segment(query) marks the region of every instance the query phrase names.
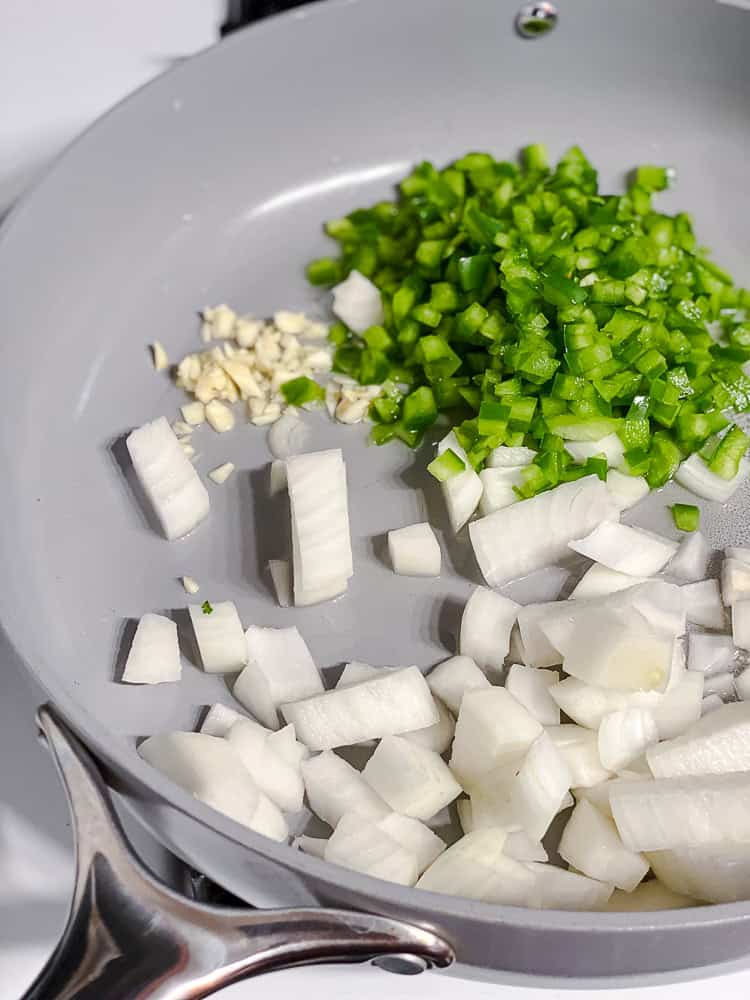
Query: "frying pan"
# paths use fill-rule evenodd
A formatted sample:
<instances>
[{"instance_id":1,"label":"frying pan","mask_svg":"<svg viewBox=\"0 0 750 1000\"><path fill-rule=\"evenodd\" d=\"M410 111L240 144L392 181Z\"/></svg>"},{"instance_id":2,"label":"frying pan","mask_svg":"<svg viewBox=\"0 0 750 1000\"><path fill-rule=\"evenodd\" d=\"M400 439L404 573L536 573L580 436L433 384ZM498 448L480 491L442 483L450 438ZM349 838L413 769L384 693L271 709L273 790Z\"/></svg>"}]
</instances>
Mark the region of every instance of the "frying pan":
<instances>
[{"instance_id":1,"label":"frying pan","mask_svg":"<svg viewBox=\"0 0 750 1000\"><path fill-rule=\"evenodd\" d=\"M312 420L312 447L341 446L347 459L356 572L349 595L337 602L295 611L277 608L259 570L272 552L278 519L265 497L265 434L249 425L224 436L196 435L204 469L231 459L240 470L225 488L212 491L211 521L180 543L165 543L140 513L122 448L122 434L161 413L174 414L180 394L150 370L144 344L158 337L174 359L196 344L196 311L221 300L260 315L291 306L324 313L326 303L305 285L303 263L326 250L320 222L385 196L411 163L427 157L440 164L474 147L508 155L528 141L546 141L553 155L577 141L599 167L603 189L618 189L627 168L640 162L675 164L680 182L662 204L694 213L698 233L725 265L747 280L750 136L750 12L702 0L563 0L556 29L525 41L513 30L517 6L498 0L411 0L397 5L355 0L329 0L264 22L174 69L120 105L73 145L7 221L0 237L0 451L4 506L0 526L0 615L10 649L43 685L55 710L41 719L59 759L86 761L73 730L127 804L170 850L255 906L303 907L307 917L286 940L315 933L314 912L331 927L343 919L315 906L368 913L408 924L400 951L417 953L413 928L427 928L456 952L460 975L587 980L692 970L740 959L750 951L750 902L643 915L534 912L423 893L342 870L255 835L191 799L137 758L136 738L153 731L194 727L202 705L229 697L223 681L189 666L180 684L131 689L114 681L124 622L152 609L185 607L178 576L197 576L206 597L235 600L245 623L297 624L323 668L353 656L377 663L435 663L450 648L457 612L477 578L461 544L449 544L450 571L423 586L391 574L378 558L377 538L393 526L433 515L434 496L406 449L365 447L366 430ZM703 522L712 545L748 542L747 490L725 508L706 511ZM74 988L57 976L59 996L140 996L141 983L117 989ZM650 499L640 523L667 530L664 494ZM94 785L77 802L96 800ZM165 991L154 996L206 995Z\"/></svg>"}]
</instances>

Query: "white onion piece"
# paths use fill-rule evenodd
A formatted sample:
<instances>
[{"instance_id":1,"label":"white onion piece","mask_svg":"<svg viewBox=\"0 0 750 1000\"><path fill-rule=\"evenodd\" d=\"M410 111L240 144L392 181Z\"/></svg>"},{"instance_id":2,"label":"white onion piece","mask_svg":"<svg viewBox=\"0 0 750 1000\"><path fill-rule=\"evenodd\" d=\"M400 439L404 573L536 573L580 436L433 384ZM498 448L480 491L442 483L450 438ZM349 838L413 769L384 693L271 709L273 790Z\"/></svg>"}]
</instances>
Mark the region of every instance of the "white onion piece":
<instances>
[{"instance_id":1,"label":"white onion piece","mask_svg":"<svg viewBox=\"0 0 750 1000\"><path fill-rule=\"evenodd\" d=\"M679 682L669 688L660 698L659 702L652 708L660 739L672 739L686 731L701 716L704 680L703 675L692 672L686 672Z\"/></svg>"},{"instance_id":2,"label":"white onion piece","mask_svg":"<svg viewBox=\"0 0 750 1000\"><path fill-rule=\"evenodd\" d=\"M290 457L287 461L287 475L292 524L294 590L296 604L298 593L309 600L309 592L327 588L350 578L353 574L348 508L346 472L340 448Z\"/></svg>"},{"instance_id":3,"label":"white onion piece","mask_svg":"<svg viewBox=\"0 0 750 1000\"><path fill-rule=\"evenodd\" d=\"M719 630L724 629L726 622L718 580L709 579L683 585L681 589L685 599L686 615L689 622L708 628Z\"/></svg>"},{"instance_id":4,"label":"white onion piece","mask_svg":"<svg viewBox=\"0 0 750 1000\"><path fill-rule=\"evenodd\" d=\"M702 901L712 903L729 903L750 898L750 844L738 844L729 846L691 847L653 852L649 852L647 856L657 878L675 893L683 893Z\"/></svg>"},{"instance_id":5,"label":"white onion piece","mask_svg":"<svg viewBox=\"0 0 750 1000\"><path fill-rule=\"evenodd\" d=\"M472 787L472 818L475 829L503 826L522 829L533 839L542 840L571 786L571 773L563 757L547 734L543 732L534 742L520 764L507 765L487 775Z\"/></svg>"},{"instance_id":6,"label":"white onion piece","mask_svg":"<svg viewBox=\"0 0 750 1000\"><path fill-rule=\"evenodd\" d=\"M746 669L735 678L735 688L737 696L744 701L750 700L750 669Z\"/></svg>"},{"instance_id":7,"label":"white onion piece","mask_svg":"<svg viewBox=\"0 0 750 1000\"><path fill-rule=\"evenodd\" d=\"M301 809L304 795L304 788L298 765L293 766L274 750L273 745L268 743L268 731L251 720L244 719L236 722L229 731L226 737L227 741L237 753L258 787L282 810L288 812L296 812Z\"/></svg>"},{"instance_id":8,"label":"white onion piece","mask_svg":"<svg viewBox=\"0 0 750 1000\"><path fill-rule=\"evenodd\" d=\"M557 639L554 643L563 654L563 667L567 673L589 684L625 691L653 690L664 691L669 679L673 655L673 638L650 627L640 614L634 611L618 614L607 609L590 609L588 614L582 614L564 643Z\"/></svg>"},{"instance_id":9,"label":"white onion piece","mask_svg":"<svg viewBox=\"0 0 750 1000\"><path fill-rule=\"evenodd\" d=\"M441 553L440 546L434 532L429 523L425 522L388 531L388 548L393 570L396 574L421 577L435 577L440 575L441 565Z\"/></svg>"},{"instance_id":10,"label":"white onion piece","mask_svg":"<svg viewBox=\"0 0 750 1000\"><path fill-rule=\"evenodd\" d=\"M646 577L637 577L611 569L599 563L594 563L582 577L570 595L570 599L594 598L607 595L631 588L635 583L641 583L645 581Z\"/></svg>"},{"instance_id":11,"label":"white onion piece","mask_svg":"<svg viewBox=\"0 0 750 1000\"><path fill-rule=\"evenodd\" d=\"M697 905L696 899L673 891L657 879L642 883L629 893L619 889L614 892L605 907L608 912L647 912L686 908Z\"/></svg>"},{"instance_id":12,"label":"white onion piece","mask_svg":"<svg viewBox=\"0 0 750 1000\"><path fill-rule=\"evenodd\" d=\"M300 452L304 447L309 435L309 429L294 413L286 412L270 426L267 435L267 442L269 450L276 460L284 460L292 455Z\"/></svg>"},{"instance_id":13,"label":"white onion piece","mask_svg":"<svg viewBox=\"0 0 750 1000\"><path fill-rule=\"evenodd\" d=\"M543 725L560 725L560 709L549 693L550 685L560 682L560 674L556 671L538 669L514 663L509 669L505 685L508 692L528 710L533 717Z\"/></svg>"},{"instance_id":14,"label":"white onion piece","mask_svg":"<svg viewBox=\"0 0 750 1000\"><path fill-rule=\"evenodd\" d=\"M591 787L606 781L611 774L603 767L598 748L597 734L578 725L570 724L547 726L545 731L565 760L571 775L571 786L579 788Z\"/></svg>"},{"instance_id":15,"label":"white onion piece","mask_svg":"<svg viewBox=\"0 0 750 1000\"><path fill-rule=\"evenodd\" d=\"M504 689L494 688L470 691L463 696L457 721L450 766L465 788L482 775L501 765L517 758L528 750L531 745L542 733L542 727L532 715Z\"/></svg>"},{"instance_id":16,"label":"white onion piece","mask_svg":"<svg viewBox=\"0 0 750 1000\"><path fill-rule=\"evenodd\" d=\"M353 812L371 820L383 818L389 811L388 807L367 783L359 772L346 761L331 751L326 751L301 762L301 770L310 807L317 816L334 828L343 815Z\"/></svg>"},{"instance_id":17,"label":"white onion piece","mask_svg":"<svg viewBox=\"0 0 750 1000\"><path fill-rule=\"evenodd\" d=\"M154 684L177 681L181 675L181 663L176 623L172 620L160 615L147 613L140 620L136 629L121 679L123 683L146 684Z\"/></svg>"},{"instance_id":18,"label":"white onion piece","mask_svg":"<svg viewBox=\"0 0 750 1000\"><path fill-rule=\"evenodd\" d=\"M608 466L613 467L620 465L624 457L624 448L621 440L615 432L595 441L565 441L564 446L566 452L578 463L582 463L593 457L603 455L607 460Z\"/></svg>"},{"instance_id":19,"label":"white onion piece","mask_svg":"<svg viewBox=\"0 0 750 1000\"><path fill-rule=\"evenodd\" d=\"M204 719L199 731L206 735L218 737L225 737L234 723L248 717L234 709L219 703L215 703L210 708Z\"/></svg>"},{"instance_id":20,"label":"white onion piece","mask_svg":"<svg viewBox=\"0 0 750 1000\"><path fill-rule=\"evenodd\" d=\"M383 323L383 308L379 289L366 277L354 268L349 274L346 279L332 288L333 298L332 311L344 324L356 333L361 334L371 326Z\"/></svg>"},{"instance_id":21,"label":"white onion piece","mask_svg":"<svg viewBox=\"0 0 750 1000\"><path fill-rule=\"evenodd\" d=\"M460 654L471 658L484 671L501 670L508 652L511 631L519 610L519 604L485 587L475 587L464 609L461 622L459 645Z\"/></svg>"},{"instance_id":22,"label":"white onion piece","mask_svg":"<svg viewBox=\"0 0 750 1000\"><path fill-rule=\"evenodd\" d=\"M478 830L464 836L440 855L422 876L417 884L419 889L500 904L525 906L529 904L534 891L535 883L534 875L527 867L503 854L505 832L501 830Z\"/></svg>"},{"instance_id":23,"label":"white onion piece","mask_svg":"<svg viewBox=\"0 0 750 1000\"><path fill-rule=\"evenodd\" d=\"M480 515L484 516L517 502L519 498L515 491L514 487L520 487L523 482L523 470L525 466L515 468L511 467L485 468L479 474L483 490L479 505Z\"/></svg>"},{"instance_id":24,"label":"white onion piece","mask_svg":"<svg viewBox=\"0 0 750 1000\"><path fill-rule=\"evenodd\" d=\"M281 814L274 806L268 814L265 799L235 752L225 740L200 733L174 732L155 735L144 741L137 749L141 757L200 801L223 813L241 824L278 840L285 840L287 835L286 825Z\"/></svg>"},{"instance_id":25,"label":"white onion piece","mask_svg":"<svg viewBox=\"0 0 750 1000\"><path fill-rule=\"evenodd\" d=\"M745 459L741 459L737 473L733 478L728 480L721 477L712 472L699 454L695 453L681 463L675 474L675 479L678 483L698 496L708 500L724 503L729 500L746 477L750 469L750 463Z\"/></svg>"},{"instance_id":26,"label":"white onion piece","mask_svg":"<svg viewBox=\"0 0 750 1000\"><path fill-rule=\"evenodd\" d=\"M331 691L283 706L282 710L287 721L294 724L298 738L312 750L325 750L425 728L439 722L439 713L427 684L418 668L413 666L404 669L388 671L377 677L359 684Z\"/></svg>"},{"instance_id":27,"label":"white onion piece","mask_svg":"<svg viewBox=\"0 0 750 1000\"><path fill-rule=\"evenodd\" d=\"M688 670L697 671L707 676L724 672L733 664L734 648L731 638L723 635L715 635L693 632L688 636Z\"/></svg>"},{"instance_id":28,"label":"white onion piece","mask_svg":"<svg viewBox=\"0 0 750 1000\"><path fill-rule=\"evenodd\" d=\"M486 467L491 469L498 468L513 468L524 467L530 464L534 460L536 453L534 450L523 446L499 446L491 451L487 457L486 463Z\"/></svg>"},{"instance_id":29,"label":"white onion piece","mask_svg":"<svg viewBox=\"0 0 750 1000\"><path fill-rule=\"evenodd\" d=\"M348 577L333 578L321 586L305 588L295 584L293 588L294 602L295 607L306 607L334 599L346 592L348 585Z\"/></svg>"},{"instance_id":30,"label":"white onion piece","mask_svg":"<svg viewBox=\"0 0 750 1000\"><path fill-rule=\"evenodd\" d=\"M684 596L680 587L662 580L654 579L645 582L625 595L632 607L642 615L654 629L676 637L686 632L686 613ZM616 603L618 599L615 595L611 600Z\"/></svg>"},{"instance_id":31,"label":"white onion piece","mask_svg":"<svg viewBox=\"0 0 750 1000\"><path fill-rule=\"evenodd\" d=\"M272 497L287 489L287 481L286 462L278 459L271 462L269 468L269 495Z\"/></svg>"},{"instance_id":32,"label":"white onion piece","mask_svg":"<svg viewBox=\"0 0 750 1000\"><path fill-rule=\"evenodd\" d=\"M500 589L502 594L523 605L541 602L550 602L557 601L561 592L571 578L571 571L563 566L551 566L534 571L526 576L513 581Z\"/></svg>"},{"instance_id":33,"label":"white onion piece","mask_svg":"<svg viewBox=\"0 0 750 1000\"><path fill-rule=\"evenodd\" d=\"M207 673L226 673L240 671L248 661L248 654L244 631L235 605L232 601L213 603L211 611L207 613L201 605L190 605L188 609L203 667Z\"/></svg>"},{"instance_id":34,"label":"white onion piece","mask_svg":"<svg viewBox=\"0 0 750 1000\"><path fill-rule=\"evenodd\" d=\"M612 521L604 521L585 537L573 540L568 544L571 549L611 569L637 577L647 577L659 572L674 555L677 550L677 543L645 531Z\"/></svg>"},{"instance_id":35,"label":"white onion piece","mask_svg":"<svg viewBox=\"0 0 750 1000\"><path fill-rule=\"evenodd\" d=\"M319 838L306 835L301 835L293 840L291 846L309 855L320 859L324 859L327 842L327 838Z\"/></svg>"},{"instance_id":36,"label":"white onion piece","mask_svg":"<svg viewBox=\"0 0 750 1000\"><path fill-rule=\"evenodd\" d=\"M503 853L508 857L521 862L548 862L548 854L541 842L531 837L524 830L508 831L503 847Z\"/></svg>"},{"instance_id":37,"label":"white onion piece","mask_svg":"<svg viewBox=\"0 0 750 1000\"><path fill-rule=\"evenodd\" d=\"M126 444L137 478L158 519L167 540L174 540L183 537L193 530L209 513L210 502L206 487L184 451L166 418L162 417L135 430L127 437Z\"/></svg>"},{"instance_id":38,"label":"white onion piece","mask_svg":"<svg viewBox=\"0 0 750 1000\"><path fill-rule=\"evenodd\" d=\"M658 778L674 777L742 771L750 769L750 703L736 702L727 705L694 723L683 735L652 747L646 752L651 773Z\"/></svg>"},{"instance_id":39,"label":"white onion piece","mask_svg":"<svg viewBox=\"0 0 750 1000\"><path fill-rule=\"evenodd\" d=\"M248 662L235 684L233 691L234 697L260 721L270 729L279 729L278 709L283 703L309 697L323 691L323 685L319 673L306 644L296 628L276 629L251 626L245 634Z\"/></svg>"},{"instance_id":40,"label":"white onion piece","mask_svg":"<svg viewBox=\"0 0 750 1000\"><path fill-rule=\"evenodd\" d=\"M605 484L595 476L587 476L577 481L562 484L551 490L497 511L472 523L469 528L472 545L483 576L490 586L497 587L540 568L557 562L566 554L569 542L588 533L601 521L617 516L617 511Z\"/></svg>"},{"instance_id":41,"label":"white onion piece","mask_svg":"<svg viewBox=\"0 0 750 1000\"><path fill-rule=\"evenodd\" d=\"M535 875L535 888L532 906L539 909L582 911L599 910L605 907L613 892L614 886L609 883L590 878L577 872L567 871L550 864L534 863L527 863L527 867Z\"/></svg>"},{"instance_id":42,"label":"white onion piece","mask_svg":"<svg viewBox=\"0 0 750 1000\"><path fill-rule=\"evenodd\" d=\"M612 815L609 796L610 791L615 783L623 781L642 780L642 775L635 777L631 774L625 773L587 787L574 787L572 791L576 802L584 800L595 806L604 815L612 820Z\"/></svg>"},{"instance_id":43,"label":"white onion piece","mask_svg":"<svg viewBox=\"0 0 750 1000\"><path fill-rule=\"evenodd\" d=\"M385 736L379 743L361 775L374 790L395 812L421 820L429 819L455 799L461 792L460 786L439 754L415 744L400 736Z\"/></svg>"},{"instance_id":44,"label":"white onion piece","mask_svg":"<svg viewBox=\"0 0 750 1000\"><path fill-rule=\"evenodd\" d=\"M366 681L378 676L383 669L390 669L376 667L360 661L351 661L345 665L336 685L336 689L346 687Z\"/></svg>"},{"instance_id":45,"label":"white onion piece","mask_svg":"<svg viewBox=\"0 0 750 1000\"><path fill-rule=\"evenodd\" d=\"M267 744L290 765L298 768L302 761L309 757L309 750L297 740L294 726L288 725L276 731L268 731Z\"/></svg>"},{"instance_id":46,"label":"white onion piece","mask_svg":"<svg viewBox=\"0 0 750 1000\"><path fill-rule=\"evenodd\" d=\"M418 876L418 863L415 855L369 820L355 813L350 813L342 817L326 844L325 853L326 861L388 881L410 886L416 883Z\"/></svg>"},{"instance_id":47,"label":"white onion piece","mask_svg":"<svg viewBox=\"0 0 750 1000\"><path fill-rule=\"evenodd\" d=\"M526 605L519 608L517 618L518 626L524 654L524 663L530 666L539 668L560 665L563 657L546 636L543 626L551 616L560 614L564 602L553 601Z\"/></svg>"},{"instance_id":48,"label":"white onion piece","mask_svg":"<svg viewBox=\"0 0 750 1000\"><path fill-rule=\"evenodd\" d=\"M750 548L738 546L727 546L724 550L725 558L731 558L736 559L750 566Z\"/></svg>"},{"instance_id":49,"label":"white onion piece","mask_svg":"<svg viewBox=\"0 0 750 1000\"><path fill-rule=\"evenodd\" d=\"M653 851L710 844L725 845L750 841L750 776L744 772L625 782L612 787L610 797L612 812L623 842L633 851Z\"/></svg>"},{"instance_id":50,"label":"white onion piece","mask_svg":"<svg viewBox=\"0 0 750 1000\"><path fill-rule=\"evenodd\" d=\"M704 579L707 573L710 556L710 550L704 536L699 530L687 535L680 543L678 550L666 568L666 573L670 576L686 583L691 583Z\"/></svg>"},{"instance_id":51,"label":"white onion piece","mask_svg":"<svg viewBox=\"0 0 750 1000\"><path fill-rule=\"evenodd\" d=\"M472 805L470 798L462 798L457 801L456 806L459 822L464 833L470 833L474 829Z\"/></svg>"},{"instance_id":52,"label":"white onion piece","mask_svg":"<svg viewBox=\"0 0 750 1000\"><path fill-rule=\"evenodd\" d=\"M727 672L711 675L705 678L704 683L704 695L708 696L716 694L724 700L728 700L733 698L735 691L733 674Z\"/></svg>"},{"instance_id":53,"label":"white onion piece","mask_svg":"<svg viewBox=\"0 0 750 1000\"><path fill-rule=\"evenodd\" d=\"M455 721L439 698L434 698L439 715L439 720L431 726L402 734L404 738L420 746L439 754L446 752L452 743L455 727Z\"/></svg>"},{"instance_id":54,"label":"white onion piece","mask_svg":"<svg viewBox=\"0 0 750 1000\"><path fill-rule=\"evenodd\" d=\"M479 689L485 689L491 686L486 676L469 656L463 656L459 655L442 662L432 669L426 677L427 683L432 693L446 705L451 712L458 715L464 694L468 691Z\"/></svg>"},{"instance_id":55,"label":"white onion piece","mask_svg":"<svg viewBox=\"0 0 750 1000\"><path fill-rule=\"evenodd\" d=\"M422 874L436 859L444 851L446 846L443 840L419 820L392 812L376 822L377 827L416 857L418 874Z\"/></svg>"},{"instance_id":56,"label":"white onion piece","mask_svg":"<svg viewBox=\"0 0 750 1000\"><path fill-rule=\"evenodd\" d=\"M723 707L724 702L721 696L715 693L707 695L703 698L701 706L701 715L702 717Z\"/></svg>"},{"instance_id":57,"label":"white onion piece","mask_svg":"<svg viewBox=\"0 0 750 1000\"><path fill-rule=\"evenodd\" d=\"M292 591L290 567L289 562L285 560L269 560L268 567L275 590L277 601L280 607L289 607L292 602Z\"/></svg>"},{"instance_id":58,"label":"white onion piece","mask_svg":"<svg viewBox=\"0 0 750 1000\"><path fill-rule=\"evenodd\" d=\"M619 835L614 822L605 816L588 801L583 800L576 805L564 829L558 850L561 857L581 873L602 882L607 881L624 890L631 891L642 881L649 869L649 864L640 853L628 848Z\"/></svg>"},{"instance_id":59,"label":"white onion piece","mask_svg":"<svg viewBox=\"0 0 750 1000\"><path fill-rule=\"evenodd\" d=\"M633 507L651 491L645 477L631 476L614 469L610 469L607 474L606 485L618 510L622 511Z\"/></svg>"},{"instance_id":60,"label":"white onion piece","mask_svg":"<svg viewBox=\"0 0 750 1000\"><path fill-rule=\"evenodd\" d=\"M458 533L475 512L482 496L482 482L479 476L471 466L465 451L459 443L454 431L450 431L437 445L438 456L449 448L464 461L465 469L441 483L441 488L451 526L454 533Z\"/></svg>"},{"instance_id":61,"label":"white onion piece","mask_svg":"<svg viewBox=\"0 0 750 1000\"><path fill-rule=\"evenodd\" d=\"M730 608L737 601L750 598L750 565L738 559L729 557L724 559L721 570L721 587L723 603Z\"/></svg>"},{"instance_id":62,"label":"white onion piece","mask_svg":"<svg viewBox=\"0 0 750 1000\"><path fill-rule=\"evenodd\" d=\"M634 761L649 747L658 742L658 730L653 714L649 709L632 707L608 714L603 718L599 728L598 739L599 756L604 768L609 771L621 771Z\"/></svg>"},{"instance_id":63,"label":"white onion piece","mask_svg":"<svg viewBox=\"0 0 750 1000\"><path fill-rule=\"evenodd\" d=\"M750 650L750 599L746 599L735 602L732 606L732 635L735 646L744 650Z\"/></svg>"}]
</instances>

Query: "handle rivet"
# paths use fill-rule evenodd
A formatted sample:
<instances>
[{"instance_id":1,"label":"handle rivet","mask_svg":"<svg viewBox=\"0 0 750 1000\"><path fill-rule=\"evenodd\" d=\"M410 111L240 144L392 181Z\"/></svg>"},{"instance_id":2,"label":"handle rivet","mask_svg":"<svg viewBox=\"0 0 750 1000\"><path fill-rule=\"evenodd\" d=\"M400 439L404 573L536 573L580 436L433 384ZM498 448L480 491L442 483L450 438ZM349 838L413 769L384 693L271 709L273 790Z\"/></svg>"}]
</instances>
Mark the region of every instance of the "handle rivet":
<instances>
[{"instance_id":1,"label":"handle rivet","mask_svg":"<svg viewBox=\"0 0 750 1000\"><path fill-rule=\"evenodd\" d=\"M375 958L372 962L372 964L385 971L395 974L412 976L423 972L429 967L429 963L421 957L416 955L405 953L386 955Z\"/></svg>"}]
</instances>

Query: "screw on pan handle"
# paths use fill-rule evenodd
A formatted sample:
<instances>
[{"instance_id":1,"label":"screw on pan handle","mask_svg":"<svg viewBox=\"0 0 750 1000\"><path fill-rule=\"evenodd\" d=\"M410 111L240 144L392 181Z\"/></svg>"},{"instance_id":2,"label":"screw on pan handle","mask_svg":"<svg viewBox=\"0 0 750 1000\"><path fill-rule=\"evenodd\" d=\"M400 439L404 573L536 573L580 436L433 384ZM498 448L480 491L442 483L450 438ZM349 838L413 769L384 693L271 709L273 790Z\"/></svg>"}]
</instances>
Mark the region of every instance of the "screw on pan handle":
<instances>
[{"instance_id":1,"label":"screw on pan handle","mask_svg":"<svg viewBox=\"0 0 750 1000\"><path fill-rule=\"evenodd\" d=\"M372 962L393 973L412 974L430 967L445 967L454 960L453 948L431 931L396 920L370 914L323 908L264 910L212 906L187 899L160 882L133 854L115 813L106 786L89 754L53 709L43 705L37 719L54 758L68 796L76 847L76 879L68 922L56 950L22 1000L197 1000L245 978L292 966L330 962Z\"/></svg>"},{"instance_id":2,"label":"screw on pan handle","mask_svg":"<svg viewBox=\"0 0 750 1000\"><path fill-rule=\"evenodd\" d=\"M540 2L524 4L520 9L515 20L515 27L520 36L527 39L536 39L548 33L555 28L558 20L558 11L555 5L547 0L540 0Z\"/></svg>"}]
</instances>

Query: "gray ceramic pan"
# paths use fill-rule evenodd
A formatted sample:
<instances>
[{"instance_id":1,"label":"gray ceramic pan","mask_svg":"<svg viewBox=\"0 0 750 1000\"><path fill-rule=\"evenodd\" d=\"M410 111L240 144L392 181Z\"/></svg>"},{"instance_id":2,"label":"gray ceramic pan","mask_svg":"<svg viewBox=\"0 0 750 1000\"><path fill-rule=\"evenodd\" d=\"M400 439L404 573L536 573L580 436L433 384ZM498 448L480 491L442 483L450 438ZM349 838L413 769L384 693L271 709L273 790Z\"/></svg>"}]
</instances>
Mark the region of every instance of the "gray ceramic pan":
<instances>
[{"instance_id":1,"label":"gray ceramic pan","mask_svg":"<svg viewBox=\"0 0 750 1000\"><path fill-rule=\"evenodd\" d=\"M119 106L74 144L6 222L0 234L0 464L2 483L0 616L12 650L42 684L58 714L89 748L113 786L161 841L189 863L255 906L308 907L282 930L283 941L302 943L294 961L402 951L445 962L454 947L461 975L541 977L555 982L672 973L739 961L750 952L750 902L643 915L533 912L426 894L347 872L254 835L197 803L139 761L135 739L156 730L194 727L203 705L230 697L221 678L187 667L181 684L129 689L113 680L125 621L150 610L185 606L177 578L186 572L201 580L203 595L236 600L244 622L299 625L320 665L330 667L354 655L371 662L433 664L451 650L454 610L470 592L473 570L454 546L453 571L423 586L389 574L372 541L395 524L417 519L435 499L404 448L367 449L364 431L313 421L314 444L342 446L348 463L356 573L349 595L337 602L295 612L277 608L259 568L275 552L265 492L266 434L250 425L225 436L197 433L203 471L230 458L240 470L225 488L212 490L212 520L184 542L169 544L152 531L134 499L119 441L134 425L175 410L181 394L150 370L145 344L159 337L173 358L196 345L196 310L221 300L261 315L283 306L325 311L303 278L305 260L326 251L320 222L386 195L411 163L427 157L441 163L468 149L487 148L506 156L528 141L545 141L554 153L577 141L600 168L604 187L622 185L624 168L644 161L678 165L680 182L664 203L693 211L699 234L745 283L750 277L750 12L704 0L563 0L556 30L526 42L512 28L518 7L503 0L329 0L262 23L176 68ZM96 790L73 772L77 756L53 715L42 720L68 779L91 806L81 841L106 840L106 821L93 808ZM36 996L146 996L131 959L126 985L97 990L93 972L72 974L70 954L65 975L58 972ZM712 544L748 540L747 492L705 521ZM177 967L193 968L178 948L153 996L200 996L226 980L217 974L190 993L165 985ZM315 907L361 911L432 930L446 943L397 924L366 924ZM96 918L88 891L107 882L97 866L76 900ZM100 938L127 959L126 946L98 912ZM664 497L654 499L652 525L663 528ZM372 935L358 951L351 943L356 933Z\"/></svg>"}]
</instances>

